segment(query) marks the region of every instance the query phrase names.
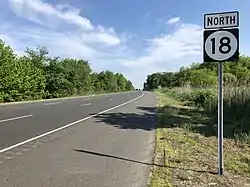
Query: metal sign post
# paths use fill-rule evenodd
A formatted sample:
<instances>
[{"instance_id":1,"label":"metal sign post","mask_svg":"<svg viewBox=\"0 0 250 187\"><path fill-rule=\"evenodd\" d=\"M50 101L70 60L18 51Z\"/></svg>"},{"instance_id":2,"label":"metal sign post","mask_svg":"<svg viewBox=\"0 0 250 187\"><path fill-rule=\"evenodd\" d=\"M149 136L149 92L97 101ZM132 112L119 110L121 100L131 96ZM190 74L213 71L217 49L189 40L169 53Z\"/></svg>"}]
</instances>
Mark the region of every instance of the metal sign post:
<instances>
[{"instance_id":1,"label":"metal sign post","mask_svg":"<svg viewBox=\"0 0 250 187\"><path fill-rule=\"evenodd\" d=\"M226 29L224 28L235 27L239 27L239 13L236 11L234 12L215 13L209 14L204 15L204 29L208 29L204 31L203 54L203 62L218 62L218 174L221 175L223 174L223 62L230 61L238 61L239 57L239 28ZM215 29L213 30L208 30L210 29Z\"/></svg>"},{"instance_id":2,"label":"metal sign post","mask_svg":"<svg viewBox=\"0 0 250 187\"><path fill-rule=\"evenodd\" d=\"M221 175L223 174L223 63L221 62L219 62L218 67L218 174Z\"/></svg>"}]
</instances>

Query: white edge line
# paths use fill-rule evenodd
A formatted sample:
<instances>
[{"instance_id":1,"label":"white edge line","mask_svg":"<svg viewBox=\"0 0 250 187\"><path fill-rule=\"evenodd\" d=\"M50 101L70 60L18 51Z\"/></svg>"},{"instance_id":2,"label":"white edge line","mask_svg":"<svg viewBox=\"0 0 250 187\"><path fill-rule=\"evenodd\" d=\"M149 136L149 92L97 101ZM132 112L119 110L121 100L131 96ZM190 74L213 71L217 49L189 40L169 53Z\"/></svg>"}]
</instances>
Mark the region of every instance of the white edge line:
<instances>
[{"instance_id":1,"label":"white edge line","mask_svg":"<svg viewBox=\"0 0 250 187\"><path fill-rule=\"evenodd\" d=\"M0 123L10 121L21 119L26 118L34 116L32 114L30 115L20 116L18 117L10 118L2 120L0 120Z\"/></svg>"},{"instance_id":2,"label":"white edge line","mask_svg":"<svg viewBox=\"0 0 250 187\"><path fill-rule=\"evenodd\" d=\"M53 130L43 134L37 136L29 139L25 141L18 143L9 147L5 148L1 150L0 149L0 154L15 148L28 143L38 139L46 136L59 131L72 126L76 124L89 119L99 115L115 109L128 104L137 100L144 96L144 92L143 94L136 98L121 104L116 106L100 112L96 114L88 116L88 117L81 119L64 126Z\"/></svg>"}]
</instances>

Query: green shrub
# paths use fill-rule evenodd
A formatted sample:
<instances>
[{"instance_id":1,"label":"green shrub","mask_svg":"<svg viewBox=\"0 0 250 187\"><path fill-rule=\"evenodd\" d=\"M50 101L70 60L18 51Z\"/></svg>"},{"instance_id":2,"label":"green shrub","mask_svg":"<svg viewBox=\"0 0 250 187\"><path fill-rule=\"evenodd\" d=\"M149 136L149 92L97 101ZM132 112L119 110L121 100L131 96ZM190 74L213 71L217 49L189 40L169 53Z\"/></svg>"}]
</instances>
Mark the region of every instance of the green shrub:
<instances>
[{"instance_id":1,"label":"green shrub","mask_svg":"<svg viewBox=\"0 0 250 187\"><path fill-rule=\"evenodd\" d=\"M195 104L195 106L203 108L207 107L212 105L216 99L216 95L214 91L209 89L200 89L198 90L194 90L192 93L191 100L192 98L192 100Z\"/></svg>"}]
</instances>

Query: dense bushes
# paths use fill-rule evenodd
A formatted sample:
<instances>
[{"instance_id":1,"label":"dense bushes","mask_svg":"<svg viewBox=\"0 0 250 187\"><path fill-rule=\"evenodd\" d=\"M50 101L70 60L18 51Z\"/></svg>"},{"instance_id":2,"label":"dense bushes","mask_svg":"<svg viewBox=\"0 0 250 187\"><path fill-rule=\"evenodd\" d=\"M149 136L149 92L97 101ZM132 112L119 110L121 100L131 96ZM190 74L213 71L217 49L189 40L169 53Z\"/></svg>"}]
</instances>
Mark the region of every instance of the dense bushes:
<instances>
[{"instance_id":1,"label":"dense bushes","mask_svg":"<svg viewBox=\"0 0 250 187\"><path fill-rule=\"evenodd\" d=\"M122 74L116 73L116 74L110 71L105 71L98 73L93 72L87 61L80 59L63 58L57 57L53 58L48 56L49 52L45 47L39 47L35 50L27 48L24 56L17 56L12 49L1 40L0 41L0 102L20 101L24 100L48 98L52 98L68 96L79 95L96 92L117 92L133 90L134 88L131 82L125 78Z\"/></svg>"},{"instance_id":2,"label":"dense bushes","mask_svg":"<svg viewBox=\"0 0 250 187\"><path fill-rule=\"evenodd\" d=\"M224 92L224 100L223 104L224 112L224 135L227 137L234 137L250 144L250 88L245 86L239 87L230 85L225 87ZM178 88L161 90L161 92L166 92L180 101L185 105L194 106L198 109L197 113L201 112L206 119L207 117L210 119L208 123L208 129L214 129L214 125L217 124L217 89L191 89L188 91L180 87ZM216 131L214 131L214 135L216 135ZM201 120L200 123L204 123Z\"/></svg>"},{"instance_id":3,"label":"dense bushes","mask_svg":"<svg viewBox=\"0 0 250 187\"><path fill-rule=\"evenodd\" d=\"M217 63L202 63L200 64L194 64L187 68L181 68L179 72L154 73L148 76L144 86L144 90L152 90L161 87L166 87L169 93L187 105L195 106L203 111L204 114L212 120L210 128L217 123ZM228 62L224 63L224 101L223 99L224 107L224 133L229 137L244 137L245 140L250 143L250 70L250 57L241 56L239 62Z\"/></svg>"},{"instance_id":4,"label":"dense bushes","mask_svg":"<svg viewBox=\"0 0 250 187\"><path fill-rule=\"evenodd\" d=\"M169 90L169 93L180 101L185 103L184 104L186 105L199 107L197 108L203 108L207 107L208 108L213 106L217 98L216 91L212 89L195 89L188 92L186 91L178 91L175 89L171 89L173 90Z\"/></svg>"}]
</instances>

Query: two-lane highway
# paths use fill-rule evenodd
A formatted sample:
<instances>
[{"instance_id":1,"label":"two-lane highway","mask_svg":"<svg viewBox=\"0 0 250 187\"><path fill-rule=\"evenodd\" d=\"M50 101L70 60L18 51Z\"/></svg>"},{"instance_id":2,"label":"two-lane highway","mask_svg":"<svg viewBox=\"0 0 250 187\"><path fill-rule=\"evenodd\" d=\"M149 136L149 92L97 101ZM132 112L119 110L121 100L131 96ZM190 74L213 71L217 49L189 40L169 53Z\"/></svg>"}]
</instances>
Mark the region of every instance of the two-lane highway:
<instances>
[{"instance_id":1,"label":"two-lane highway","mask_svg":"<svg viewBox=\"0 0 250 187\"><path fill-rule=\"evenodd\" d=\"M0 106L0 150L5 148L16 144L45 133L58 128L87 117L89 116L121 104L135 98L139 97L143 93L139 92L131 92L127 93L99 96L80 98L64 99L49 101L45 101L32 103L12 104L8 105Z\"/></svg>"},{"instance_id":2,"label":"two-lane highway","mask_svg":"<svg viewBox=\"0 0 250 187\"><path fill-rule=\"evenodd\" d=\"M146 186L150 162L151 162L154 143L154 132L156 99L154 93L135 91L131 92L90 97L82 97L67 99L62 99L18 104L0 105L0 186L9 187L17 186L20 187L52 187L84 186L93 187L105 186L109 187Z\"/></svg>"}]
</instances>

